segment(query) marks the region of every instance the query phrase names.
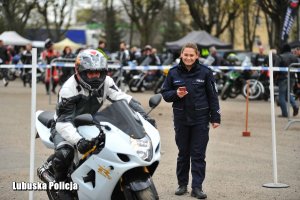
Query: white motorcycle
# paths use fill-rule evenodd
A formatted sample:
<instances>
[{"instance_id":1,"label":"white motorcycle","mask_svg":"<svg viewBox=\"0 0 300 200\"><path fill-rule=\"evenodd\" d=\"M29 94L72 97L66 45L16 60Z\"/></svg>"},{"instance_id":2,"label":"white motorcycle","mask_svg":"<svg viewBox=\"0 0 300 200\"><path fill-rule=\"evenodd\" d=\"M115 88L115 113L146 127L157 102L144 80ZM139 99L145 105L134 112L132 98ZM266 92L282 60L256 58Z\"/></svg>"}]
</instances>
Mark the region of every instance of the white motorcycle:
<instances>
[{"instance_id":1,"label":"white motorcycle","mask_svg":"<svg viewBox=\"0 0 300 200\"><path fill-rule=\"evenodd\" d=\"M154 200L159 199L155 186L151 178L155 171L160 161L160 151L161 147L160 140L160 136L158 130L142 117L139 113L132 111L126 101L118 101L111 104L95 115L86 114L75 117L74 124L78 129L78 131L84 138L95 141L95 147L84 155L75 150L74 161L68 175L70 183L75 184L75 189L78 185L78 190L72 190L74 199L85 200L101 199L102 200L119 199L148 200ZM36 126L38 134L45 146L54 150L54 145L50 138L50 127L54 112L44 111L37 111L36 116ZM52 155L37 171L39 178L49 186L55 183L52 165ZM151 109L148 114L160 103L162 95L158 94L151 97L149 101L149 105ZM53 188L47 187L47 194L50 200L58 199L57 188ZM105 142L101 139L105 134Z\"/></svg>"}]
</instances>

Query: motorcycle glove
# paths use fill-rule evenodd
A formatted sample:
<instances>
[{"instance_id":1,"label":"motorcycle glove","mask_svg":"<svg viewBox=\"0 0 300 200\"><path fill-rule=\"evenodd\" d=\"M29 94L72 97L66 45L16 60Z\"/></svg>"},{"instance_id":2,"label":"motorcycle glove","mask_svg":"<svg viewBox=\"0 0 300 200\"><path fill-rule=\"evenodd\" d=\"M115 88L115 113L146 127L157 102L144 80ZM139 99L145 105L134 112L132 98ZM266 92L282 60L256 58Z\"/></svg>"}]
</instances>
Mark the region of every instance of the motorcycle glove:
<instances>
[{"instance_id":1,"label":"motorcycle glove","mask_svg":"<svg viewBox=\"0 0 300 200\"><path fill-rule=\"evenodd\" d=\"M105 134L103 132L99 132L101 133L96 137L91 140L94 145L97 145L102 143L105 142Z\"/></svg>"},{"instance_id":2,"label":"motorcycle glove","mask_svg":"<svg viewBox=\"0 0 300 200\"><path fill-rule=\"evenodd\" d=\"M77 144L77 148L78 150L81 154L85 154L87 152L91 149L93 148L94 144L94 143L90 141L83 138L79 140Z\"/></svg>"},{"instance_id":3,"label":"motorcycle glove","mask_svg":"<svg viewBox=\"0 0 300 200\"><path fill-rule=\"evenodd\" d=\"M147 115L146 113L139 102L136 100L132 98L129 103L130 108L131 108L135 111L141 114L141 116L156 128L156 121Z\"/></svg>"}]
</instances>

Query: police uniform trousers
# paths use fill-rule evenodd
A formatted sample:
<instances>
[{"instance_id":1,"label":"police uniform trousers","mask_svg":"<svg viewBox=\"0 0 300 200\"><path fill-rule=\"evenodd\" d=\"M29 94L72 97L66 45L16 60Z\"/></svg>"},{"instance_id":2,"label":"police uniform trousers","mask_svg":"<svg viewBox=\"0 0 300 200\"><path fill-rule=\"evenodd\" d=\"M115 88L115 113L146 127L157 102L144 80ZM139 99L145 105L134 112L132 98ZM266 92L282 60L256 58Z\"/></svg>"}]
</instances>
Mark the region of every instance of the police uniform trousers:
<instances>
[{"instance_id":1,"label":"police uniform trousers","mask_svg":"<svg viewBox=\"0 0 300 200\"><path fill-rule=\"evenodd\" d=\"M189 171L191 165L192 183L192 188L198 188L202 189L202 184L205 178L206 164L205 158L206 156L206 149L209 139L209 123L192 125L185 125L181 123L174 123L175 129L175 138L177 146L179 151L177 161L177 167L176 172L178 181L178 185L183 186L183 185L187 186L189 181Z\"/></svg>"}]
</instances>

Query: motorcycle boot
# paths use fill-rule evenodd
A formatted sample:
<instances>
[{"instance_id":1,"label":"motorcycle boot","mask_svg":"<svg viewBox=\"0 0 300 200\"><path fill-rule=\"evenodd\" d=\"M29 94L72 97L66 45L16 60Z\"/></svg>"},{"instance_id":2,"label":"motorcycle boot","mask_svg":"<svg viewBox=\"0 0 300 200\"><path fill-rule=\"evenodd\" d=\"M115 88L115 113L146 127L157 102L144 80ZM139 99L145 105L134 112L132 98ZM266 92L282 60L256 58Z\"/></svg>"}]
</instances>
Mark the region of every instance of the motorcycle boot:
<instances>
[{"instance_id":1,"label":"motorcycle boot","mask_svg":"<svg viewBox=\"0 0 300 200\"><path fill-rule=\"evenodd\" d=\"M58 194L59 199L64 200L74 200L73 196L71 192L72 191L64 190L60 190L59 189Z\"/></svg>"}]
</instances>

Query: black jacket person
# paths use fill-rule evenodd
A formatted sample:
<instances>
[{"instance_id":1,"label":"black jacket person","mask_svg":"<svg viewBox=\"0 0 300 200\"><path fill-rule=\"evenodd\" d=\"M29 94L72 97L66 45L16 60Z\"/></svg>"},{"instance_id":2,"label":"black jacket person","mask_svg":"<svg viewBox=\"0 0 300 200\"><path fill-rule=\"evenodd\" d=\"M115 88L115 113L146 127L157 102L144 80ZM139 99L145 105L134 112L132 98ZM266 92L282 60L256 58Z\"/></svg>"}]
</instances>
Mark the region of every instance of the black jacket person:
<instances>
[{"instance_id":1,"label":"black jacket person","mask_svg":"<svg viewBox=\"0 0 300 200\"><path fill-rule=\"evenodd\" d=\"M205 176L206 164L205 159L206 149L209 138L209 123L212 123L212 127L215 128L220 125L220 110L216 85L212 72L208 67L201 65L198 61L198 50L196 45L192 43L188 43L181 49L181 60L178 66L171 68L163 85L162 92L162 96L166 102L173 102L173 109L175 133L175 139L179 152L177 160L177 167L176 171L179 186L175 193L177 195L181 195L187 192L187 187L189 179L190 160L191 162L192 184L191 183L192 189L191 195L197 198L206 198L206 194L202 190L202 186Z\"/></svg>"}]
</instances>

